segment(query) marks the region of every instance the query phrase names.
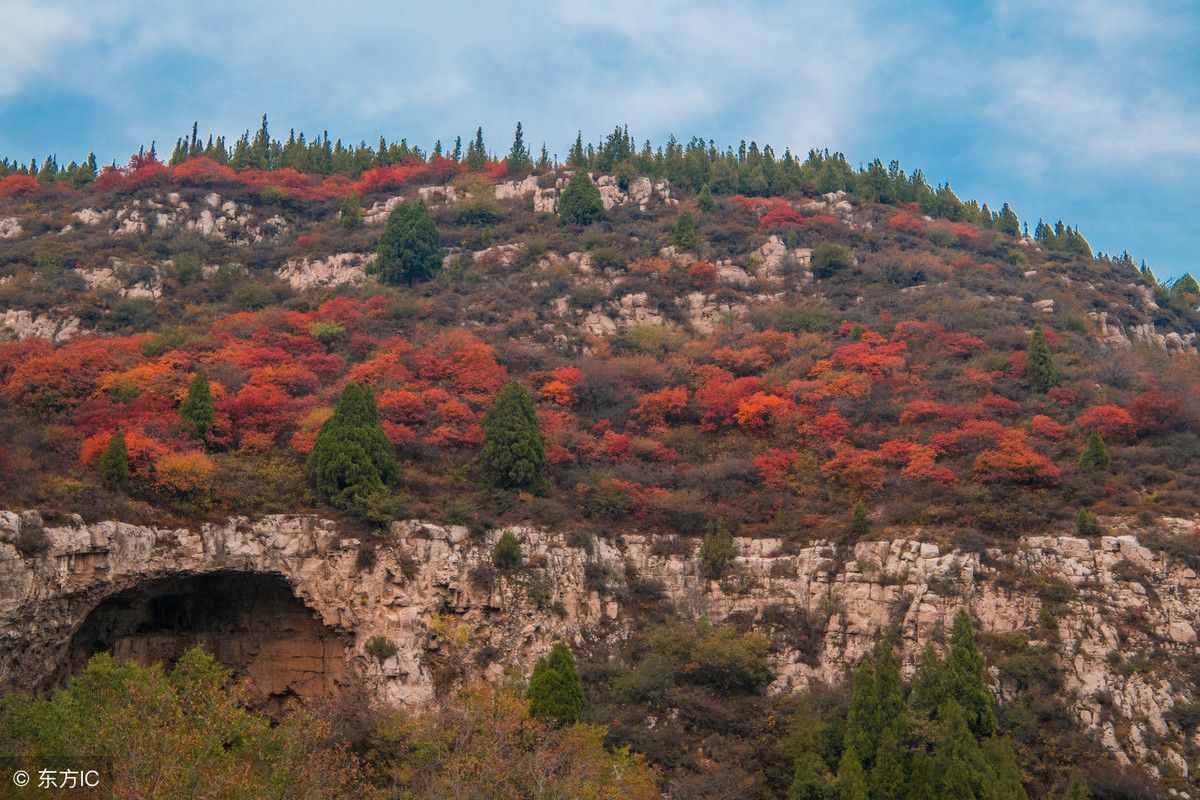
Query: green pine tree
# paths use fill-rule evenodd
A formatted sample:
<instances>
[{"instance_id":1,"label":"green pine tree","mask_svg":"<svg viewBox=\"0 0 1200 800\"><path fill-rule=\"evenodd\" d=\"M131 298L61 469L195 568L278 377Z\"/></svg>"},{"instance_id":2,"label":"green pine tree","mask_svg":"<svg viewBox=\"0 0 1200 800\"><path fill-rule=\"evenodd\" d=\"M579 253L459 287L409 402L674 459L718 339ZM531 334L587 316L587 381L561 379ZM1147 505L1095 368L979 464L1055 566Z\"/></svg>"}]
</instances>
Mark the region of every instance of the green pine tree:
<instances>
[{"instance_id":1,"label":"green pine tree","mask_svg":"<svg viewBox=\"0 0 1200 800\"><path fill-rule=\"evenodd\" d=\"M796 758L792 783L789 790L788 800L831 800L834 796L828 769L818 754L806 750Z\"/></svg>"},{"instance_id":2,"label":"green pine tree","mask_svg":"<svg viewBox=\"0 0 1200 800\"><path fill-rule=\"evenodd\" d=\"M861 762L853 745L844 749L839 766L837 777L837 784L838 800L868 800L868 788L866 775Z\"/></svg>"},{"instance_id":3,"label":"green pine tree","mask_svg":"<svg viewBox=\"0 0 1200 800\"><path fill-rule=\"evenodd\" d=\"M125 490L128 486L129 472L128 454L126 440L123 431L118 430L113 435L108 445L100 457L98 465L99 472L102 482L107 486L114 489Z\"/></svg>"},{"instance_id":4,"label":"green pine tree","mask_svg":"<svg viewBox=\"0 0 1200 800\"><path fill-rule=\"evenodd\" d=\"M699 245L699 230L694 216L688 210L680 214L672 233L672 243L678 247L693 250Z\"/></svg>"},{"instance_id":5,"label":"green pine tree","mask_svg":"<svg viewBox=\"0 0 1200 800\"><path fill-rule=\"evenodd\" d=\"M907 800L927 800L933 797L936 788L933 759L925 749L919 749L912 755L912 767L908 787Z\"/></svg>"},{"instance_id":6,"label":"green pine tree","mask_svg":"<svg viewBox=\"0 0 1200 800\"><path fill-rule=\"evenodd\" d=\"M398 476L398 467L394 458L392 445L381 428L373 395L369 390L352 383L344 389L333 415L322 425L307 463L309 474L319 499L335 506L360 511L369 507L371 500L381 494Z\"/></svg>"},{"instance_id":7,"label":"green pine tree","mask_svg":"<svg viewBox=\"0 0 1200 800\"><path fill-rule=\"evenodd\" d=\"M845 746L861 756L861 760L869 767L872 763L877 747L880 730L879 708L874 658L868 656L858 665L851 678L851 699L848 711L844 738Z\"/></svg>"},{"instance_id":8,"label":"green pine tree","mask_svg":"<svg viewBox=\"0 0 1200 800\"><path fill-rule=\"evenodd\" d=\"M1044 393L1057 384L1058 380L1058 373L1053 361L1051 353L1040 325L1034 329L1027 351L1026 375L1031 386L1040 393Z\"/></svg>"},{"instance_id":9,"label":"green pine tree","mask_svg":"<svg viewBox=\"0 0 1200 800\"><path fill-rule=\"evenodd\" d=\"M705 183L698 194L696 200L697 208L704 213L710 213L715 209L716 205L709 184Z\"/></svg>"},{"instance_id":10,"label":"green pine tree","mask_svg":"<svg viewBox=\"0 0 1200 800\"><path fill-rule=\"evenodd\" d=\"M850 533L856 536L862 536L867 534L870 529L870 524L864 502L860 499L855 504L852 509L850 528Z\"/></svg>"},{"instance_id":11,"label":"green pine tree","mask_svg":"<svg viewBox=\"0 0 1200 800\"><path fill-rule=\"evenodd\" d=\"M1016 753L1010 740L1002 737L990 737L982 742L983 755L988 768L988 774L983 786L981 800L1029 800L1022 783L1021 772Z\"/></svg>"},{"instance_id":12,"label":"green pine tree","mask_svg":"<svg viewBox=\"0 0 1200 800\"><path fill-rule=\"evenodd\" d=\"M905 800L908 786L904 763L904 752L897 724L887 724L880 738L870 776L871 794L873 800Z\"/></svg>"},{"instance_id":13,"label":"green pine tree","mask_svg":"<svg viewBox=\"0 0 1200 800\"><path fill-rule=\"evenodd\" d=\"M1077 463L1081 469L1091 471L1108 469L1111 465L1111 456L1099 431L1093 430L1088 436Z\"/></svg>"},{"instance_id":14,"label":"green pine tree","mask_svg":"<svg viewBox=\"0 0 1200 800\"><path fill-rule=\"evenodd\" d=\"M604 208L599 190L584 170L579 169L564 188L558 204L559 219L566 224L587 225L604 217Z\"/></svg>"},{"instance_id":15,"label":"green pine tree","mask_svg":"<svg viewBox=\"0 0 1200 800\"><path fill-rule=\"evenodd\" d=\"M468 168L473 171L481 171L487 164L488 157L484 141L481 127L478 127L474 140L468 144L467 156L466 161Z\"/></svg>"},{"instance_id":16,"label":"green pine tree","mask_svg":"<svg viewBox=\"0 0 1200 800\"><path fill-rule=\"evenodd\" d=\"M410 287L417 281L429 279L442 267L443 252L435 221L422 201L400 203L391 212L377 250L377 258L370 268L377 274L382 282L394 285L406 282Z\"/></svg>"},{"instance_id":17,"label":"green pine tree","mask_svg":"<svg viewBox=\"0 0 1200 800\"><path fill-rule=\"evenodd\" d=\"M530 712L534 717L548 721L557 726L571 725L579 721L582 715L585 703L582 682L577 672L571 651L563 642L557 642L548 655L538 660L529 682L528 695L530 703Z\"/></svg>"},{"instance_id":18,"label":"green pine tree","mask_svg":"<svg viewBox=\"0 0 1200 800\"><path fill-rule=\"evenodd\" d=\"M931 643L927 643L924 649L912 682L909 698L909 707L918 715L927 719L936 715L937 710L948 695L945 665L935 652Z\"/></svg>"},{"instance_id":19,"label":"green pine tree","mask_svg":"<svg viewBox=\"0 0 1200 800\"><path fill-rule=\"evenodd\" d=\"M520 543L515 534L510 530L505 530L499 538L493 548L492 553L493 564L498 570L506 572L519 568L523 559Z\"/></svg>"},{"instance_id":20,"label":"green pine tree","mask_svg":"<svg viewBox=\"0 0 1200 800\"><path fill-rule=\"evenodd\" d=\"M949 651L945 663L945 673L950 695L961 709L972 731L980 738L992 735L996 726L993 695L986 685L984 659L976 645L973 625L965 609L960 609L954 620Z\"/></svg>"},{"instance_id":21,"label":"green pine tree","mask_svg":"<svg viewBox=\"0 0 1200 800\"><path fill-rule=\"evenodd\" d=\"M180 408L180 414L195 436L202 440L206 438L214 421L215 409L208 379L205 373L201 370L194 375L190 383L186 397Z\"/></svg>"},{"instance_id":22,"label":"green pine tree","mask_svg":"<svg viewBox=\"0 0 1200 800\"><path fill-rule=\"evenodd\" d=\"M938 723L935 733L934 750L931 768L935 787L931 797L935 800L971 800L979 796L981 787L986 778L986 765L976 740L968 726L966 715L957 702L952 698L943 703L938 713Z\"/></svg>"},{"instance_id":23,"label":"green pine tree","mask_svg":"<svg viewBox=\"0 0 1200 800\"><path fill-rule=\"evenodd\" d=\"M507 158L507 170L510 176L517 178L522 178L531 172L533 166L529 150L524 142L524 137L521 123L518 122L515 130L514 139L510 152Z\"/></svg>"},{"instance_id":24,"label":"green pine tree","mask_svg":"<svg viewBox=\"0 0 1200 800\"><path fill-rule=\"evenodd\" d=\"M483 425L485 437L481 457L482 467L490 482L499 487L515 489L539 489L543 483L545 466L544 444L537 421L532 397L527 389L519 383L510 382L500 390L484 418Z\"/></svg>"}]
</instances>

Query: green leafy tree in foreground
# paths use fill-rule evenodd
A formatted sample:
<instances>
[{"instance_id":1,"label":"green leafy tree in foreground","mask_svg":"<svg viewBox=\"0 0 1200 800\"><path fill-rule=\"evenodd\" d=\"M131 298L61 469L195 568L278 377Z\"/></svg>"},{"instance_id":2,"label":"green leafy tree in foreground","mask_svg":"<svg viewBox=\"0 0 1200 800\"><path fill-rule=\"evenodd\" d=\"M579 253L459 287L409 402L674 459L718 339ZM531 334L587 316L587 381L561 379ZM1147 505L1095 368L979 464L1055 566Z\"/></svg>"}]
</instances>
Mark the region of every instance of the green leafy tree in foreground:
<instances>
[{"instance_id":1,"label":"green leafy tree in foreground","mask_svg":"<svg viewBox=\"0 0 1200 800\"><path fill-rule=\"evenodd\" d=\"M485 414L483 425L485 438L481 455L481 465L489 481L498 487L513 489L537 489L543 484L545 465L544 443L537 421L532 396L524 386L516 382L510 382L499 391L494 402Z\"/></svg>"},{"instance_id":2,"label":"green leafy tree in foreground","mask_svg":"<svg viewBox=\"0 0 1200 800\"><path fill-rule=\"evenodd\" d=\"M201 370L194 375L190 383L186 397L180 408L180 415L190 428L195 436L201 439L205 439L213 424L215 413L215 409L208 379L205 373Z\"/></svg>"},{"instance_id":3,"label":"green leafy tree in foreground","mask_svg":"<svg viewBox=\"0 0 1200 800\"><path fill-rule=\"evenodd\" d=\"M392 446L380 426L374 399L370 391L356 384L349 384L344 390L333 415L322 425L308 460L308 471L319 499L339 507L353 509L361 508L374 496L381 494L398 476L398 468L394 459Z\"/></svg>"},{"instance_id":4,"label":"green leafy tree in foreground","mask_svg":"<svg viewBox=\"0 0 1200 800\"><path fill-rule=\"evenodd\" d=\"M100 457L98 465L99 472L102 482L111 488L124 490L128 487L129 473L128 453L125 436L123 431L118 430L112 437L108 445Z\"/></svg>"},{"instance_id":5,"label":"green leafy tree in foreground","mask_svg":"<svg viewBox=\"0 0 1200 800\"><path fill-rule=\"evenodd\" d=\"M417 201L398 204L391 212L377 250L377 258L370 268L385 283L395 285L405 283L411 287L415 282L430 279L442 266L443 252L435 222L424 203Z\"/></svg>"},{"instance_id":6,"label":"green leafy tree in foreground","mask_svg":"<svg viewBox=\"0 0 1200 800\"><path fill-rule=\"evenodd\" d=\"M602 218L604 214L603 204L599 190L584 170L580 169L575 174L564 189L558 205L559 216L561 221L568 224L587 225Z\"/></svg>"},{"instance_id":7,"label":"green leafy tree in foreground","mask_svg":"<svg viewBox=\"0 0 1200 800\"><path fill-rule=\"evenodd\" d=\"M549 654L539 659L530 678L528 693L531 715L559 726L570 725L580 721L584 706L584 695L582 683L577 671L571 650L564 643L560 642L555 644Z\"/></svg>"},{"instance_id":8,"label":"green leafy tree in foreground","mask_svg":"<svg viewBox=\"0 0 1200 800\"><path fill-rule=\"evenodd\" d=\"M1035 328L1031 336L1027 352L1026 375L1030 385L1038 392L1044 393L1057 384L1058 380L1058 373L1053 361L1049 347L1042 330L1040 326Z\"/></svg>"}]
</instances>

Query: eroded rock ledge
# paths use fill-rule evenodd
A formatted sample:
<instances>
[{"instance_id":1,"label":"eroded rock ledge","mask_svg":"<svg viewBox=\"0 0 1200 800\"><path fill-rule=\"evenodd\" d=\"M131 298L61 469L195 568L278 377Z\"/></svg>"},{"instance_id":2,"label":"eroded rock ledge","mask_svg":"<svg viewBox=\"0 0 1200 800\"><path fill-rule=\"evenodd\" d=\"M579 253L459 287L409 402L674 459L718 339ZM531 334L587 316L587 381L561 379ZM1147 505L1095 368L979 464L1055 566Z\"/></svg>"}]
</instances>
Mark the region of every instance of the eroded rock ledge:
<instances>
[{"instance_id":1,"label":"eroded rock ledge","mask_svg":"<svg viewBox=\"0 0 1200 800\"><path fill-rule=\"evenodd\" d=\"M1189 566L1140 545L1128 521L1107 520L1110 537L1028 536L1006 551L945 552L933 543L905 540L861 542L848 551L823 542L792 550L778 539L738 539L735 569L719 583L702 577L692 548L641 534L584 542L556 532L517 527L527 567L511 577L493 575L490 552L500 530L473 539L465 528L412 521L395 523L368 560L360 557L360 541L344 537L333 522L304 514L234 519L193 529L162 529L115 522L84 523L78 516L50 525L31 513L0 512L0 687L36 688L61 669L76 632L104 599L162 578L241 572L283 576L301 602L346 643L346 669L365 677L381 702L427 703L448 674L502 672L506 665L527 666L556 640L623 637L636 622L636 598L659 593L682 614L802 631L802 636L776 635L776 692L802 687L812 680L838 681L892 627L900 634L906 668L911 670L925 642L937 641L959 607L967 606L988 634L1021 632L1054 648L1065 672L1073 709L1083 723L1093 728L1115 756L1185 772L1183 731L1171 722L1170 708L1189 699L1193 688L1173 670L1123 669L1132 658L1195 653L1200 613L1200 580ZM367 653L366 643L376 635L391 639L399 650L381 663ZM1200 523L1169 518L1157 524L1175 535L1200 536ZM1013 691L997 678L998 693Z\"/></svg>"}]
</instances>

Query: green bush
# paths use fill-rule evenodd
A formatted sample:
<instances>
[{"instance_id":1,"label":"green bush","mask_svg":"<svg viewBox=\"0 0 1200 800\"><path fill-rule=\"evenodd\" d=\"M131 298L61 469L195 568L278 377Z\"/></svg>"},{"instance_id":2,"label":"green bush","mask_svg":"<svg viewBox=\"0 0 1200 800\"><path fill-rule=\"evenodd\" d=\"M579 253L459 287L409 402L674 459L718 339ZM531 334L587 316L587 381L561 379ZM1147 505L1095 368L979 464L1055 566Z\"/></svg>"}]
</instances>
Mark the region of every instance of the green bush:
<instances>
[{"instance_id":1,"label":"green bush","mask_svg":"<svg viewBox=\"0 0 1200 800\"><path fill-rule=\"evenodd\" d=\"M530 713L536 718L543 719L557 726L571 725L579 721L582 715L585 701L582 683L577 671L571 651L563 642L554 645L550 653L537 662L529 682L528 695L530 702Z\"/></svg>"},{"instance_id":2,"label":"green bush","mask_svg":"<svg viewBox=\"0 0 1200 800\"><path fill-rule=\"evenodd\" d=\"M381 665L390 658L396 655L399 649L396 643L387 637L380 635L376 635L367 640L365 644L365 652L372 657Z\"/></svg>"},{"instance_id":3,"label":"green bush","mask_svg":"<svg viewBox=\"0 0 1200 800\"><path fill-rule=\"evenodd\" d=\"M699 550L699 556L701 571L704 576L712 580L716 580L722 577L733 563L736 553L733 537L726 529L722 528L706 534Z\"/></svg>"},{"instance_id":4,"label":"green bush","mask_svg":"<svg viewBox=\"0 0 1200 800\"><path fill-rule=\"evenodd\" d=\"M435 222L424 203L419 201L399 203L391 212L377 249L377 257L369 269L378 275L382 282L394 285L405 283L411 287L415 282L430 279L442 266L443 252Z\"/></svg>"},{"instance_id":5,"label":"green bush","mask_svg":"<svg viewBox=\"0 0 1200 800\"><path fill-rule=\"evenodd\" d=\"M505 530L493 547L492 556L493 564L499 571L511 571L520 567L523 560L520 543L515 534L510 530Z\"/></svg>"},{"instance_id":6,"label":"green bush","mask_svg":"<svg viewBox=\"0 0 1200 800\"><path fill-rule=\"evenodd\" d=\"M584 170L578 170L565 187L558 203L559 218L565 224L587 225L600 219L604 216L603 204L599 190Z\"/></svg>"},{"instance_id":7,"label":"green bush","mask_svg":"<svg viewBox=\"0 0 1200 800\"><path fill-rule=\"evenodd\" d=\"M364 508L398 477L398 468L394 459L392 446L380 426L374 398L370 391L356 384L349 384L344 390L333 415L322 425L313 449L308 458L308 471L318 498L335 506L355 510Z\"/></svg>"},{"instance_id":8,"label":"green bush","mask_svg":"<svg viewBox=\"0 0 1200 800\"><path fill-rule=\"evenodd\" d=\"M98 468L101 479L106 486L114 489L123 490L127 488L130 474L126 441L123 431L118 430L112 437L109 443L99 460Z\"/></svg>"},{"instance_id":9,"label":"green bush","mask_svg":"<svg viewBox=\"0 0 1200 800\"><path fill-rule=\"evenodd\" d=\"M852 266L854 262L853 255L847 247L836 243L824 242L814 248L812 256L812 270L814 277L822 279L832 277L835 273Z\"/></svg>"}]
</instances>

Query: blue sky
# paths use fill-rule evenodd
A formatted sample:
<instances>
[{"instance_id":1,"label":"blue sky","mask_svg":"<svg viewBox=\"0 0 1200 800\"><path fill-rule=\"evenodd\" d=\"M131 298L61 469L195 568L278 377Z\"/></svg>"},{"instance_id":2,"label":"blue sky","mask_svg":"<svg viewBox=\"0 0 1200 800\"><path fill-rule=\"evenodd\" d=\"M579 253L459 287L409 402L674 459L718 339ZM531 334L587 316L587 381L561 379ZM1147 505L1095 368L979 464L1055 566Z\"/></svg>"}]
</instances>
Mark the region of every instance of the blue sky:
<instances>
[{"instance_id":1,"label":"blue sky","mask_svg":"<svg viewBox=\"0 0 1200 800\"><path fill-rule=\"evenodd\" d=\"M563 155L578 128L593 141L622 121L638 139L700 135L727 144L750 138L803 153L812 146L840 149L856 164L877 157L923 168L931 181L949 180L961 197L1011 203L1032 226L1039 216L1078 225L1097 249L1145 258L1162 277L1198 271L1200 140L1200 5L1191 0L1017 0L793 3L539 2L469 4L370 2L204 3L58 2L51 0L3 0L6 47L0 51L0 154L24 160L54 152L64 162L94 149L101 161L124 160L138 145L156 139L164 150L195 121L233 137L268 113L274 130L329 131L348 140L401 137L428 146L483 125L491 148L506 150L518 119L532 143Z\"/></svg>"}]
</instances>

